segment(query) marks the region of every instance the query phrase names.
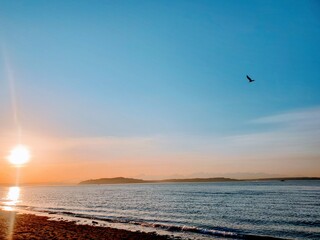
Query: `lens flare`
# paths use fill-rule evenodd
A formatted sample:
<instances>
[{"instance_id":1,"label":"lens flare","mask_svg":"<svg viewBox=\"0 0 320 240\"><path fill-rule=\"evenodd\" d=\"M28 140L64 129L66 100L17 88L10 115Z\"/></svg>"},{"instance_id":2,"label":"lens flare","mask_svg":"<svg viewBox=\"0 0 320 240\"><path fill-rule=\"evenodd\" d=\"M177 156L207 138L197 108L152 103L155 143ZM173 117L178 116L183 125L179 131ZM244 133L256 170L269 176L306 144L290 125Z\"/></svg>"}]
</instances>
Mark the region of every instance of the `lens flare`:
<instances>
[{"instance_id":1,"label":"lens flare","mask_svg":"<svg viewBox=\"0 0 320 240\"><path fill-rule=\"evenodd\" d=\"M22 145L18 145L12 149L9 156L7 158L11 164L15 165L17 166L22 165L26 163L30 160L30 152L28 148L26 146Z\"/></svg>"}]
</instances>

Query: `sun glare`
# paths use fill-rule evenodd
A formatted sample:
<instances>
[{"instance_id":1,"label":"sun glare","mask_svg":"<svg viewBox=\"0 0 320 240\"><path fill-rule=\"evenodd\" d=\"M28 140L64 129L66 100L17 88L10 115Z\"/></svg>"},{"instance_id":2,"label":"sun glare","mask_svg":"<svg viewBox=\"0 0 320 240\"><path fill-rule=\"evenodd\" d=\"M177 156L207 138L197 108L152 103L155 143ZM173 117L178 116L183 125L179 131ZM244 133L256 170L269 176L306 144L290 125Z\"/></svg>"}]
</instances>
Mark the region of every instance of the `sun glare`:
<instances>
[{"instance_id":1,"label":"sun glare","mask_svg":"<svg viewBox=\"0 0 320 240\"><path fill-rule=\"evenodd\" d=\"M11 164L19 166L20 165L22 165L28 162L30 158L30 152L28 148L26 146L22 145L18 145L12 149L9 156L7 158Z\"/></svg>"}]
</instances>

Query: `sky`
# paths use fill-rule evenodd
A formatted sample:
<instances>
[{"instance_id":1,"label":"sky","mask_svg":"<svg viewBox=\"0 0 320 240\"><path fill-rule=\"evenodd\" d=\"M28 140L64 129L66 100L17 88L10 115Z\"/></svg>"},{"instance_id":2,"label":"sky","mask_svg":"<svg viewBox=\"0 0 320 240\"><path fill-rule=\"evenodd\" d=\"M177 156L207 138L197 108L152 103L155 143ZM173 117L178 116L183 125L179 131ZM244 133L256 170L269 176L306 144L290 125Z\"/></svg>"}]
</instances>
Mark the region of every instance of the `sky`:
<instances>
[{"instance_id":1,"label":"sky","mask_svg":"<svg viewBox=\"0 0 320 240\"><path fill-rule=\"evenodd\" d=\"M149 179L196 177L234 177L238 178L292 176L320 176L320 1L260 1L256 0L232 1L190 0L136 1L129 0L119 1L18 1L0 1L0 183L12 182L19 170L21 182L31 183L50 182L72 183L93 178L122 176ZM17 128L21 128L21 142L29 147L32 155L31 161L18 170L5 159L13 147L18 143ZM249 84L245 75L257 80Z\"/></svg>"}]
</instances>

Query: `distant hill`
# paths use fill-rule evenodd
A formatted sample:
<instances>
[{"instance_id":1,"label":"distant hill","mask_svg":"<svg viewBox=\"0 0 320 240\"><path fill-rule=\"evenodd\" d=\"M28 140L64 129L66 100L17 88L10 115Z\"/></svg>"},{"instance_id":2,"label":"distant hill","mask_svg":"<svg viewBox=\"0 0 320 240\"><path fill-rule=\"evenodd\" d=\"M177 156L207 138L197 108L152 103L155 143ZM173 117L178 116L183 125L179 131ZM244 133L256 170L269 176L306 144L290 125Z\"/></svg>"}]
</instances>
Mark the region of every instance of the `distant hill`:
<instances>
[{"instance_id":1,"label":"distant hill","mask_svg":"<svg viewBox=\"0 0 320 240\"><path fill-rule=\"evenodd\" d=\"M115 178L107 178L93 179L80 182L80 184L116 184L133 183L147 183L151 181L140 180L142 179L127 178L121 177L117 177Z\"/></svg>"},{"instance_id":2,"label":"distant hill","mask_svg":"<svg viewBox=\"0 0 320 240\"><path fill-rule=\"evenodd\" d=\"M240 180L228 178L218 177L220 178L198 178L182 179L168 179L156 181L159 182L191 182L225 182L236 181L240 181Z\"/></svg>"},{"instance_id":3,"label":"distant hill","mask_svg":"<svg viewBox=\"0 0 320 240\"><path fill-rule=\"evenodd\" d=\"M267 178L251 179L244 179L244 181L281 181L298 180L320 180L320 178L318 177L287 177L283 178Z\"/></svg>"},{"instance_id":4,"label":"distant hill","mask_svg":"<svg viewBox=\"0 0 320 240\"><path fill-rule=\"evenodd\" d=\"M79 184L85 185L86 184L123 184L144 183L184 183L191 182L189 183L196 182L225 182L246 181L277 181L298 180L320 180L320 178L314 177L301 177L279 178L274 178L252 179L246 179L242 180L229 178L225 178L221 177L217 178L200 178L180 179L176 179L154 180L146 180L130 178L118 177L114 178L107 178L93 179L80 182Z\"/></svg>"},{"instance_id":5,"label":"distant hill","mask_svg":"<svg viewBox=\"0 0 320 240\"><path fill-rule=\"evenodd\" d=\"M80 182L79 184L118 184L139 183L166 183L173 182L171 183L178 182L176 183L191 182L220 182L235 181L239 181L239 180L227 178L202 178L182 179L175 179L155 180L146 180L130 178L118 177L114 178L107 178L93 179Z\"/></svg>"}]
</instances>

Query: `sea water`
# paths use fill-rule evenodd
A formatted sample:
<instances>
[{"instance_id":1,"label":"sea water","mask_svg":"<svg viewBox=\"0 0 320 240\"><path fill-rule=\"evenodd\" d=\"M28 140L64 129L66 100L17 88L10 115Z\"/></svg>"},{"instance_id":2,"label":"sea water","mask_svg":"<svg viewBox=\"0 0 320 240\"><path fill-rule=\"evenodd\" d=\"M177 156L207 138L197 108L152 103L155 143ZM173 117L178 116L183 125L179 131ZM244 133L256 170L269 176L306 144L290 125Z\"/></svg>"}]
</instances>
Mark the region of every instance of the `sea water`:
<instances>
[{"instance_id":1,"label":"sea water","mask_svg":"<svg viewBox=\"0 0 320 240\"><path fill-rule=\"evenodd\" d=\"M320 239L320 181L263 181L204 183L193 183L137 184L97 185L57 186L32 186L16 188L0 187L0 203L3 209L13 208L17 210L25 209L35 212L53 214L57 216L70 216L83 219L98 220L108 223L120 223L124 226L143 228L151 228L157 232L165 232L191 239L245 239L249 237L265 236L288 239Z\"/></svg>"}]
</instances>

